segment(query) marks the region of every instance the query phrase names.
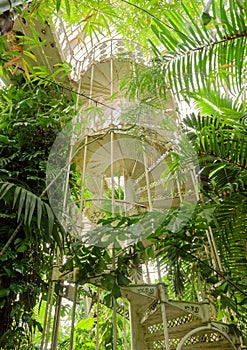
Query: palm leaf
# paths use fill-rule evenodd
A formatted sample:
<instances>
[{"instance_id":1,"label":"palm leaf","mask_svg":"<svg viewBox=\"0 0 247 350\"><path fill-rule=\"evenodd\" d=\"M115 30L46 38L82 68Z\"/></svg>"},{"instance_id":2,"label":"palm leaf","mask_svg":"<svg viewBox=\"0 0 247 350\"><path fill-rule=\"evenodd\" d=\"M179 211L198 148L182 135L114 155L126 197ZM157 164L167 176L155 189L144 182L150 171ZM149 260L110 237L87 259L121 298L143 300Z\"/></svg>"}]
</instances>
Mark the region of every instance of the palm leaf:
<instances>
[{"instance_id":1,"label":"palm leaf","mask_svg":"<svg viewBox=\"0 0 247 350\"><path fill-rule=\"evenodd\" d=\"M222 93L216 92L211 90L209 86L205 89L201 90L197 92L189 92L188 95L190 98L194 100L195 107L200 110L201 113L205 115L212 115L223 118L227 118L226 122L229 124L230 120L234 120L234 124L231 126L235 125L235 120L240 121L245 111L245 101L240 100L238 94L235 99L228 96L226 96Z\"/></svg>"},{"instance_id":2,"label":"palm leaf","mask_svg":"<svg viewBox=\"0 0 247 350\"><path fill-rule=\"evenodd\" d=\"M201 167L201 176L207 179L209 189L206 193L207 205L211 204L214 208L214 212L212 216L212 227L221 260L224 264L224 268L234 281L238 283L244 278L243 273L247 268L246 250L247 232L247 219L246 215L247 207L247 170L246 166L247 154L247 138L245 126L240 122L237 114L242 110L243 106L239 104L239 109L235 109L237 104L226 99L219 98L219 114L216 110L215 115L206 116L193 114L184 118L187 134L191 139L198 154ZM202 203L201 205L202 209L206 205ZM198 235L198 227L195 234Z\"/></svg>"},{"instance_id":3,"label":"palm leaf","mask_svg":"<svg viewBox=\"0 0 247 350\"><path fill-rule=\"evenodd\" d=\"M54 216L52 211L48 204L44 202L37 196L30 191L24 188L13 183L6 182L0 181L0 199L2 199L9 205L13 208L17 210L17 220L19 221L23 219L25 225L30 228L32 224L33 225L37 226L40 230L43 222L47 223L49 237L53 234ZM37 211L37 215L35 215L35 208Z\"/></svg>"},{"instance_id":4,"label":"palm leaf","mask_svg":"<svg viewBox=\"0 0 247 350\"><path fill-rule=\"evenodd\" d=\"M192 139L193 144L198 154L199 163L201 167L201 173L206 175L211 183L211 189L219 194L233 192L237 190L244 190L247 186L247 171L246 167L247 153L247 136L244 127L241 123L224 118L211 116L204 116L192 114L183 120L187 128L187 136ZM219 106L220 110L223 107Z\"/></svg>"},{"instance_id":5,"label":"palm leaf","mask_svg":"<svg viewBox=\"0 0 247 350\"><path fill-rule=\"evenodd\" d=\"M159 60L162 62L161 68L167 80L167 84L171 87L172 91L177 95L187 96L188 91L193 91L205 88L207 86L212 86L219 91L223 84L229 93L236 94L241 92L244 96L246 92L243 90L245 74L247 49L247 11L240 9L237 2L233 0L229 1L230 8L227 8L223 1L212 0L213 22L209 27L202 24L198 10L195 7L192 16L191 8L182 4L183 13L175 12L168 13L167 22L167 27L154 18L153 31L160 43L162 55ZM174 28L174 32L170 30L170 27ZM157 49L155 53L157 56Z\"/></svg>"},{"instance_id":6,"label":"palm leaf","mask_svg":"<svg viewBox=\"0 0 247 350\"><path fill-rule=\"evenodd\" d=\"M247 219L246 215L247 205L247 198L246 194L235 193L230 196L228 195L223 197L216 208L215 215L215 219L217 222L218 234L216 228L214 231L218 241L218 246L220 250L221 256L225 263L224 265L230 270L235 279L240 281L244 276L243 273L247 268L246 250L245 243L247 240Z\"/></svg>"}]
</instances>

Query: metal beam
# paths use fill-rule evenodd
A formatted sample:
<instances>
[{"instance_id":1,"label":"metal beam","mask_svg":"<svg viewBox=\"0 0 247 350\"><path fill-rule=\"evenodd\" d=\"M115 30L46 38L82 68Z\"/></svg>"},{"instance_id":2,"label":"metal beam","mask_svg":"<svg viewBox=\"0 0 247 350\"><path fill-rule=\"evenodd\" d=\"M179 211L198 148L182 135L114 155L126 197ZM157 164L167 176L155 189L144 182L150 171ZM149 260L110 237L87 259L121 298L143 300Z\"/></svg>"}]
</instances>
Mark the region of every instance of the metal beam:
<instances>
[{"instance_id":1,"label":"metal beam","mask_svg":"<svg viewBox=\"0 0 247 350\"><path fill-rule=\"evenodd\" d=\"M2 0L0 6L0 12L4 12L10 10L15 7L23 4L23 3L23 1L19 0ZM24 3L25 5L27 2Z\"/></svg>"}]
</instances>

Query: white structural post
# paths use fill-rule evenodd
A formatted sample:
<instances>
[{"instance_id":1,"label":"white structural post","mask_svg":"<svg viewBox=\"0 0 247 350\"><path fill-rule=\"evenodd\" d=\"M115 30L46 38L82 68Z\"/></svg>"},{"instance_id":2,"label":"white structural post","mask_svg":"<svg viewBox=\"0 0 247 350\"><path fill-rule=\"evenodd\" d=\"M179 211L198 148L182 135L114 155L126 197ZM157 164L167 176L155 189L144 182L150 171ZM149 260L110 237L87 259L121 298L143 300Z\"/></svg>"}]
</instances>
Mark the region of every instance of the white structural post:
<instances>
[{"instance_id":1,"label":"white structural post","mask_svg":"<svg viewBox=\"0 0 247 350\"><path fill-rule=\"evenodd\" d=\"M95 63L93 63L91 67L91 71L90 84L90 89L89 98L90 96L89 103L89 108L92 104L93 92L94 74ZM95 51L94 54L95 56Z\"/></svg>"},{"instance_id":2,"label":"white structural post","mask_svg":"<svg viewBox=\"0 0 247 350\"><path fill-rule=\"evenodd\" d=\"M0 8L0 12L4 12L10 10L15 7L23 4L23 1L19 0L1 0ZM25 2L26 5L28 2ZM28 1L30 2L32 1Z\"/></svg>"},{"instance_id":3,"label":"white structural post","mask_svg":"<svg viewBox=\"0 0 247 350\"><path fill-rule=\"evenodd\" d=\"M130 310L129 314L130 314L131 335L131 350L148 350L145 339L145 335L144 332L143 327L140 327L140 316L139 318L140 309L141 305L134 303L130 300Z\"/></svg>"},{"instance_id":4,"label":"white structural post","mask_svg":"<svg viewBox=\"0 0 247 350\"><path fill-rule=\"evenodd\" d=\"M165 343L165 348L166 350L170 350L169 335L168 330L167 317L166 312L165 301L166 295L165 297L164 289L162 284L159 285L160 290L159 290L161 305L161 310L162 318L163 328ZM157 264L158 278L160 283L162 283L162 277L161 273L160 264L158 257L156 259Z\"/></svg>"},{"instance_id":5,"label":"white structural post","mask_svg":"<svg viewBox=\"0 0 247 350\"><path fill-rule=\"evenodd\" d=\"M41 350L46 350L48 345L49 335L50 327L51 323L52 305L52 298L54 293L55 283L54 281L51 281L49 285L48 290L46 306L44 323L43 328L41 344Z\"/></svg>"},{"instance_id":6,"label":"white structural post","mask_svg":"<svg viewBox=\"0 0 247 350\"><path fill-rule=\"evenodd\" d=\"M73 300L73 304L71 320L71 324L70 339L70 350L73 350L74 346L74 338L75 320L76 310L77 298L78 288L78 284L79 283L75 282L74 289Z\"/></svg>"},{"instance_id":7,"label":"white structural post","mask_svg":"<svg viewBox=\"0 0 247 350\"><path fill-rule=\"evenodd\" d=\"M86 206L85 197L85 189L86 189L85 185L85 181L86 177L85 176L86 172L87 156L87 150L88 136L85 137L84 149L83 164L83 168L81 177L82 179L81 195L81 199L80 208L82 212Z\"/></svg>"},{"instance_id":8,"label":"white structural post","mask_svg":"<svg viewBox=\"0 0 247 350\"><path fill-rule=\"evenodd\" d=\"M57 298L55 311L53 328L52 341L51 350L53 350L57 349L58 337L60 322L61 311L62 301L62 296L59 294ZM59 283L59 293L60 292L63 286L63 285Z\"/></svg>"},{"instance_id":9,"label":"white structural post","mask_svg":"<svg viewBox=\"0 0 247 350\"><path fill-rule=\"evenodd\" d=\"M149 173L147 161L146 152L144 144L143 145L143 156L145 171L146 184L148 197L149 209L149 211L151 211L153 210L152 199L150 187L149 177Z\"/></svg>"},{"instance_id":10,"label":"white structural post","mask_svg":"<svg viewBox=\"0 0 247 350\"><path fill-rule=\"evenodd\" d=\"M110 154L111 152L111 193L112 197L111 201L112 211L112 217L114 217L115 213L115 200L114 196L115 192L114 173L114 149L113 145L114 139L114 133L115 132L111 131ZM114 296L113 313L113 350L117 350L117 317L116 300ZM115 251L114 244L113 242L112 253L112 266L114 272L116 267L115 264Z\"/></svg>"}]
</instances>

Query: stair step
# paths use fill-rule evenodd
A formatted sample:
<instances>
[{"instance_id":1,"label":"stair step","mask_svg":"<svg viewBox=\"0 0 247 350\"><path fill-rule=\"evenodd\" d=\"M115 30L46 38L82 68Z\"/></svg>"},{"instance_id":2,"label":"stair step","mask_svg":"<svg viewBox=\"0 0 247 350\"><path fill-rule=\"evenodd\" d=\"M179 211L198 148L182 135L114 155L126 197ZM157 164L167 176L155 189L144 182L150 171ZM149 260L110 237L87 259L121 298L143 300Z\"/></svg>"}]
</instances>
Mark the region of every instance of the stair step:
<instances>
[{"instance_id":1,"label":"stair step","mask_svg":"<svg viewBox=\"0 0 247 350\"><path fill-rule=\"evenodd\" d=\"M165 302L167 318L168 321L178 319L182 317L188 317L188 315L193 315L193 317L198 319L202 322L206 322L210 320L209 307L208 303L185 302L173 300L169 300ZM141 320L141 324L153 324L157 323L157 321L161 319L161 309L160 304L157 300L152 303L146 309L143 313ZM139 310L142 312L142 309Z\"/></svg>"},{"instance_id":2,"label":"stair step","mask_svg":"<svg viewBox=\"0 0 247 350\"><path fill-rule=\"evenodd\" d=\"M183 350L188 350L217 349L232 350L232 346L224 336L220 334L213 330L205 330L195 334L185 341L183 346ZM161 335L159 338L154 337L146 338L146 342L149 350L153 350L154 349L158 350L160 349L164 350L165 346L164 335L162 339ZM175 350L179 344L182 338L178 337L173 337L175 338L170 338L170 350ZM187 334L190 331L188 330Z\"/></svg>"},{"instance_id":3,"label":"stair step","mask_svg":"<svg viewBox=\"0 0 247 350\"><path fill-rule=\"evenodd\" d=\"M237 349L240 349L240 343L241 345L239 330L234 335L234 330L231 325L228 325L221 322L213 322L207 325L200 322L192 322L186 325L186 323L181 326L168 329L169 338L170 346L170 350L176 349L180 342L182 338L190 332L200 327L204 327L209 326L214 328L212 329L205 329L198 332L193 335L187 339L183 346L183 349L222 349L227 350L233 349L229 341L221 334L217 330L224 332L226 336L228 336L235 345ZM152 326L147 326L145 332L145 340L148 346L148 350L157 349L165 349L165 344L164 337L163 326L160 319L160 323ZM169 327L169 321L168 324Z\"/></svg>"},{"instance_id":4,"label":"stair step","mask_svg":"<svg viewBox=\"0 0 247 350\"><path fill-rule=\"evenodd\" d=\"M222 339L215 342L209 342L205 343L205 342L198 343L186 345L183 346L183 350L207 350L205 349L214 350L221 350L219 349L226 350L233 350L232 346L231 346L226 340ZM148 346L148 350L165 350L165 345L164 341L160 341ZM171 350L176 350L179 343L175 346L171 344L170 349Z\"/></svg>"},{"instance_id":5,"label":"stair step","mask_svg":"<svg viewBox=\"0 0 247 350\"><path fill-rule=\"evenodd\" d=\"M143 306L145 307L153 302L158 299L158 292L157 285L155 284L139 284L137 285L131 285L124 287L121 288L121 291L122 295L130 301L130 303L134 303L138 305Z\"/></svg>"},{"instance_id":6,"label":"stair step","mask_svg":"<svg viewBox=\"0 0 247 350\"><path fill-rule=\"evenodd\" d=\"M130 303L140 306L139 311L141 322L143 325L146 324L152 325L153 324L158 323L161 318L161 314L160 303L164 301L166 308L167 320L169 321L175 319L180 318L187 315L192 315L197 318L202 322L207 322L210 320L209 307L208 303L204 302L192 302L173 300L168 299L166 285L162 283L157 284L149 285L133 285L122 288L122 294L128 299Z\"/></svg>"},{"instance_id":7,"label":"stair step","mask_svg":"<svg viewBox=\"0 0 247 350\"><path fill-rule=\"evenodd\" d=\"M200 321L196 320L194 320L188 323L178 324L180 325L171 328L168 322L168 328L169 338L176 338L180 339L184 336L189 332L196 328L200 327L203 325ZM150 325L146 327L146 339L160 340L164 339L163 323L159 323L154 325Z\"/></svg>"},{"instance_id":8,"label":"stair step","mask_svg":"<svg viewBox=\"0 0 247 350\"><path fill-rule=\"evenodd\" d=\"M143 285L127 286L122 288L122 294L128 299L133 310L132 315L139 324L140 331L135 330L137 337L139 331L145 341L147 350L166 350L164 335L164 331L162 319L161 304L165 305L167 323L170 347L170 350L176 350L183 338L190 335L183 344L182 350L198 350L207 349L214 350L219 349L230 350L234 349L233 344L237 347L234 348L240 350L241 336L238 330L233 327L221 322L212 321L209 310L209 304L205 302L192 302L173 300L168 299L166 285L162 283L151 285Z\"/></svg>"}]
</instances>

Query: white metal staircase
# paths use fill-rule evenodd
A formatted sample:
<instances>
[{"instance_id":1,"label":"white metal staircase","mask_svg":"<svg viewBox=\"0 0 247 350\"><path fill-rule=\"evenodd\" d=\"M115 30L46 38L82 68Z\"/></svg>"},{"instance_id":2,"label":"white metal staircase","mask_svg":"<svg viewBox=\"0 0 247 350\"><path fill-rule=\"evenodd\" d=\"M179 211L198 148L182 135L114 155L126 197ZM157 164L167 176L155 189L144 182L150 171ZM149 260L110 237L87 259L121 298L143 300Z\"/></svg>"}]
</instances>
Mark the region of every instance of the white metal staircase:
<instances>
[{"instance_id":1,"label":"white metal staircase","mask_svg":"<svg viewBox=\"0 0 247 350\"><path fill-rule=\"evenodd\" d=\"M82 178L89 177L87 185L95 200L96 205L101 209L100 203L104 194L100 184L107 184L107 180L117 178L125 180L125 197L122 203L123 207L129 204L129 198L132 193L132 182L138 184L133 203L142 208L164 209L177 207L180 203L180 198L170 198L162 186L161 176L165 165L162 158L170 148L164 142L166 138L162 139L162 147L159 147L159 135L149 126L156 121L152 113L152 123L148 120L144 120L152 132L153 140L146 131L137 128L133 129L136 134L126 133L122 130L123 123L117 130L116 125L110 132L105 131L111 127L111 118L105 118L112 114L111 110L104 114L100 127L95 131L90 133L86 128L79 145L81 149L73 160L82 174ZM210 305L206 302L195 302L172 300L168 298L166 285L162 283L154 284L132 285L121 288L122 295L130 302L131 350L195 350L210 349L241 350L241 338L233 326L215 321L210 313ZM133 61L141 64L140 53L136 54L134 58L125 53L122 41L118 38L101 43L87 52L78 37L80 28L67 34L61 21L58 17L55 24L41 23L36 24L37 33L41 45L34 50L38 65L47 66L52 73L57 65L65 60L74 67L73 74L63 79L72 87L80 87L80 91L91 101L103 101L109 103L111 96L119 90L119 80L127 77L132 70ZM55 282L65 280L69 283L79 283L75 276L69 277L66 273L63 279L56 267L51 278L51 292ZM145 153L137 151L142 148L136 140L142 130L142 137L146 136L146 147L152 145L154 151ZM15 29L26 35L31 35L28 25L20 19L16 22ZM76 289L72 286L66 286L66 297L76 303ZM167 115L173 117L175 108L171 100L166 102ZM194 189L194 185L191 177L186 191L192 196ZM93 281L89 282L102 288L100 281ZM90 219L89 211L87 206L86 217ZM113 203L119 205L120 200ZM110 168L113 163L115 168ZM108 122L107 126L103 127Z\"/></svg>"},{"instance_id":2,"label":"white metal staircase","mask_svg":"<svg viewBox=\"0 0 247 350\"><path fill-rule=\"evenodd\" d=\"M166 285L162 283L147 285L134 285L121 288L123 296L127 298L130 303L130 307L132 334L132 350L156 350L160 349L171 350L178 350L221 349L228 350L241 348L241 340L238 333L234 330L233 326L220 322L213 321L210 314L209 304L206 302L192 302L173 300L168 299ZM164 324L162 314L162 303L165 309L167 329L164 329ZM169 348L166 346L165 337L168 337Z\"/></svg>"}]
</instances>

